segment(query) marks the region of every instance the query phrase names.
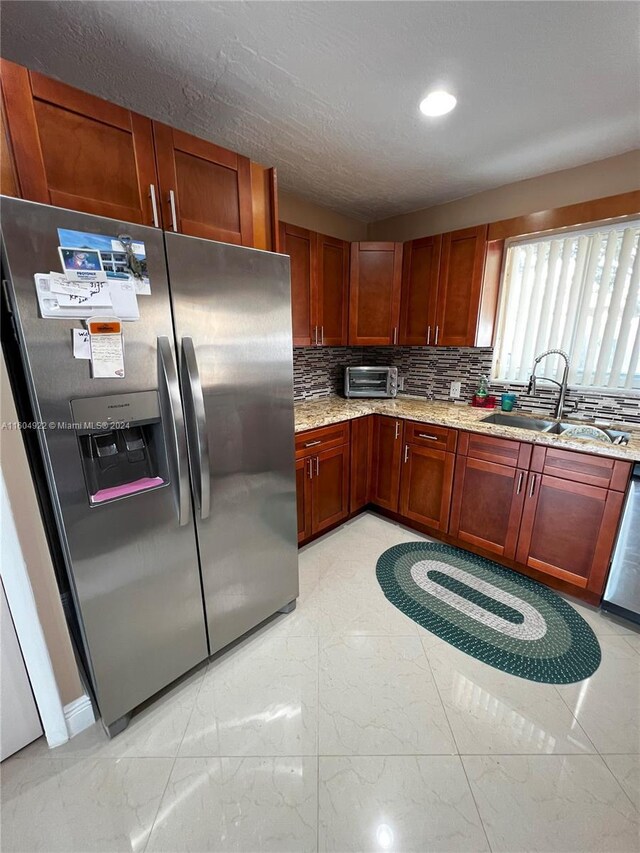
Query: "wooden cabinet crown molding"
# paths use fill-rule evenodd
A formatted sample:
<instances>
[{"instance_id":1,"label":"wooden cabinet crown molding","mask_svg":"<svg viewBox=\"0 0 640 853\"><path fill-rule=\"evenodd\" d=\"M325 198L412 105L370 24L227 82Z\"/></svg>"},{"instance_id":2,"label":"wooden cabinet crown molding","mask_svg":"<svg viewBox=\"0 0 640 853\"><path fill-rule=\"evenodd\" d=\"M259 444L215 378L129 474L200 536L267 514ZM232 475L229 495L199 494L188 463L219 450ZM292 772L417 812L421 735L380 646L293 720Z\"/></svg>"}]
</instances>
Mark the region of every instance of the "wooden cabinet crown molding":
<instances>
[{"instance_id":1,"label":"wooden cabinet crown molding","mask_svg":"<svg viewBox=\"0 0 640 853\"><path fill-rule=\"evenodd\" d=\"M628 216L640 215L640 189L629 192L586 201L571 205L540 211L490 223L488 227L488 240L502 240L572 226L587 225L604 220Z\"/></svg>"}]
</instances>

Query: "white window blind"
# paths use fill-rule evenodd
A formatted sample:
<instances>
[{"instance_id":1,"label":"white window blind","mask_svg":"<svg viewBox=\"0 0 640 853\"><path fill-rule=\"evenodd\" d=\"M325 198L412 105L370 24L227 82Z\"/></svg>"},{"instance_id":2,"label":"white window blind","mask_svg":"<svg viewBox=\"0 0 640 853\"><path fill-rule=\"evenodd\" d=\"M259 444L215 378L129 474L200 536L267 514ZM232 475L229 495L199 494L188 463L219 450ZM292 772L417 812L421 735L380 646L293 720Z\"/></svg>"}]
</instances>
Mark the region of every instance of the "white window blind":
<instances>
[{"instance_id":1,"label":"white window blind","mask_svg":"<svg viewBox=\"0 0 640 853\"><path fill-rule=\"evenodd\" d=\"M527 382L535 357L547 349L560 348L569 354L571 365L569 382L573 385L622 389L640 389L640 220L601 228L559 234L513 243L508 246L503 276L493 374L495 379L510 382ZM542 375L558 380L563 366L558 357L550 356L541 365Z\"/></svg>"}]
</instances>

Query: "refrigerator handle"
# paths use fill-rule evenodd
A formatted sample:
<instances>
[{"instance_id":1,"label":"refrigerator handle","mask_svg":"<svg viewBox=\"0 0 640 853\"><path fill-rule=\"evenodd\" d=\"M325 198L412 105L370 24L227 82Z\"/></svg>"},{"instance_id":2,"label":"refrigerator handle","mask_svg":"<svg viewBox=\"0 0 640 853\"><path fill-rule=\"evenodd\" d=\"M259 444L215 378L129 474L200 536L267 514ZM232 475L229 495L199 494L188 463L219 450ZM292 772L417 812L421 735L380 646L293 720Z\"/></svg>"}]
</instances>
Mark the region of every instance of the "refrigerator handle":
<instances>
[{"instance_id":1,"label":"refrigerator handle","mask_svg":"<svg viewBox=\"0 0 640 853\"><path fill-rule=\"evenodd\" d=\"M203 392L198 369L194 345L192 337L183 337L182 342L182 351L181 370L182 384L190 415L192 430L188 431L190 458L192 462L192 471L196 494L201 519L206 519L210 512L210 472L208 439Z\"/></svg>"},{"instance_id":2,"label":"refrigerator handle","mask_svg":"<svg viewBox=\"0 0 640 853\"><path fill-rule=\"evenodd\" d=\"M184 420L177 373L168 336L159 336L157 342L159 393L165 434L169 446L167 455L173 470L171 474L174 494L176 500L179 525L184 526L189 522L189 488L187 466L187 449Z\"/></svg>"}]
</instances>

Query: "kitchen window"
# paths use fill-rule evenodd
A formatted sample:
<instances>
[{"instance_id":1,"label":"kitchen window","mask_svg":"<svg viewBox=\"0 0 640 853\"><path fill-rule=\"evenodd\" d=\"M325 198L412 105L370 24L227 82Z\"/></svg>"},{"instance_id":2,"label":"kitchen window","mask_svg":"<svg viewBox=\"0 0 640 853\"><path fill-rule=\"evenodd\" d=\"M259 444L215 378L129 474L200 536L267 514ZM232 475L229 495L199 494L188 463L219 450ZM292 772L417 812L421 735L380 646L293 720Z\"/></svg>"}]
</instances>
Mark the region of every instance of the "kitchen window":
<instances>
[{"instance_id":1,"label":"kitchen window","mask_svg":"<svg viewBox=\"0 0 640 853\"><path fill-rule=\"evenodd\" d=\"M633 220L518 240L508 242L503 275L493 369L493 379L505 382L527 382L535 357L547 349L563 349L570 357L569 385L613 389L640 390L640 220ZM560 380L563 365L560 358L550 357L544 361L545 372L541 375Z\"/></svg>"}]
</instances>

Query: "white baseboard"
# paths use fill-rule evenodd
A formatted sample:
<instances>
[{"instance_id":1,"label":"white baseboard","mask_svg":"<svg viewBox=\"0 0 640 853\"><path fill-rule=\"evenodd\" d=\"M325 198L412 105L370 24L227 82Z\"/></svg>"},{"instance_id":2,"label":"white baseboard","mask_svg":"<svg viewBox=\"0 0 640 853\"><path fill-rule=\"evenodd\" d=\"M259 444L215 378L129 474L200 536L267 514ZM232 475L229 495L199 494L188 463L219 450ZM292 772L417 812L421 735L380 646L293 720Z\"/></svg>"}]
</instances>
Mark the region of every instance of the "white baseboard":
<instances>
[{"instance_id":1,"label":"white baseboard","mask_svg":"<svg viewBox=\"0 0 640 853\"><path fill-rule=\"evenodd\" d=\"M91 701L86 694L64 706L64 715L70 739L89 727L95 722L95 718Z\"/></svg>"}]
</instances>

